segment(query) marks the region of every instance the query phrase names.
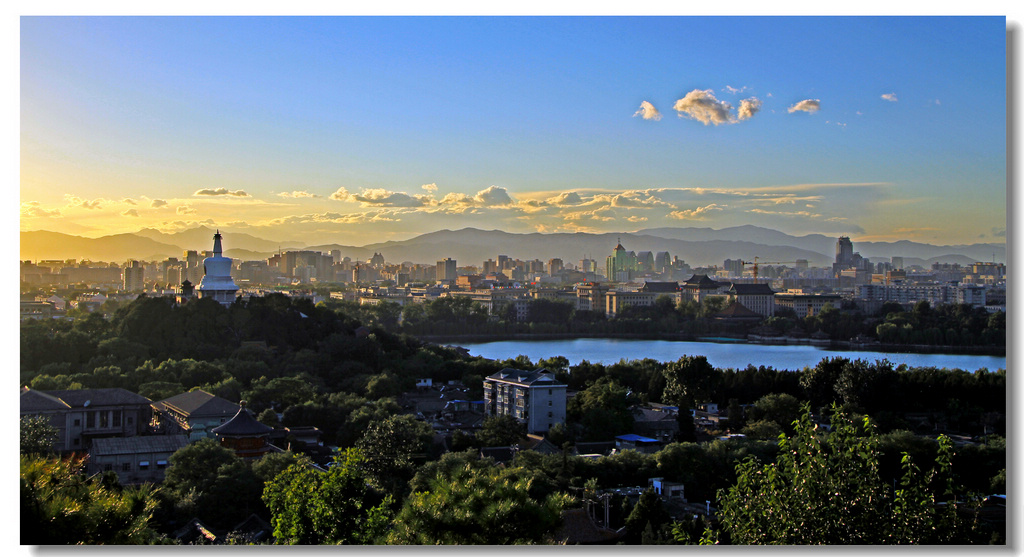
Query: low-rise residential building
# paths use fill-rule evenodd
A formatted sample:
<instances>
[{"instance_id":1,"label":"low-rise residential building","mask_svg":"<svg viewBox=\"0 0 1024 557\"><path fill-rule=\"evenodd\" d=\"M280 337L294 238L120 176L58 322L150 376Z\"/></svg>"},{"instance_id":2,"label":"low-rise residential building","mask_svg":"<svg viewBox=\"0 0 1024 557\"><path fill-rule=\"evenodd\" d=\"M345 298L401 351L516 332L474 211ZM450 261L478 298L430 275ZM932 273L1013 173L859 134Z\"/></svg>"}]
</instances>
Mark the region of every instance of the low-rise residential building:
<instances>
[{"instance_id":1,"label":"low-rise residential building","mask_svg":"<svg viewBox=\"0 0 1024 557\"><path fill-rule=\"evenodd\" d=\"M149 399L120 388L39 391L24 387L20 396L20 415L39 415L48 418L59 434L53 449L63 453L88 450L95 439L114 437L132 437L144 433L152 415Z\"/></svg>"},{"instance_id":2,"label":"low-rise residential building","mask_svg":"<svg viewBox=\"0 0 1024 557\"><path fill-rule=\"evenodd\" d=\"M526 371L507 368L484 379L484 407L486 415L509 415L526 425L528 433L545 432L554 425L565 422L567 385L556 380L554 373L542 368L534 371Z\"/></svg>"},{"instance_id":3,"label":"low-rise residential building","mask_svg":"<svg viewBox=\"0 0 1024 557\"><path fill-rule=\"evenodd\" d=\"M121 484L158 483L162 482L172 454L189 443L188 438L182 434L173 435L154 435L119 438L105 438L95 439L89 453L89 457L86 467L86 473L93 474L108 471L112 471L116 473Z\"/></svg>"}]
</instances>

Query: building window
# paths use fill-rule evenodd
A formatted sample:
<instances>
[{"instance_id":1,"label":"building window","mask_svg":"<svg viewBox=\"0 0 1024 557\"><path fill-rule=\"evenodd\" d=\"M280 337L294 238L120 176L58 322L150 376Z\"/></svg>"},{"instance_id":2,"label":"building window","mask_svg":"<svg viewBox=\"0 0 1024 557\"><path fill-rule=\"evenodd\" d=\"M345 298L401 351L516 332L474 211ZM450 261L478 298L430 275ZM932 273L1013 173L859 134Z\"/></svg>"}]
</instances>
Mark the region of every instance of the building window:
<instances>
[{"instance_id":1,"label":"building window","mask_svg":"<svg viewBox=\"0 0 1024 557\"><path fill-rule=\"evenodd\" d=\"M107 428L109 423L108 420L109 416L108 412L97 412L99 413L100 421L100 428Z\"/></svg>"},{"instance_id":2,"label":"building window","mask_svg":"<svg viewBox=\"0 0 1024 557\"><path fill-rule=\"evenodd\" d=\"M126 423L128 426L132 426L133 424L133 417L129 415L126 419Z\"/></svg>"},{"instance_id":3,"label":"building window","mask_svg":"<svg viewBox=\"0 0 1024 557\"><path fill-rule=\"evenodd\" d=\"M550 412L549 410L548 414L548 418L553 417L553 412Z\"/></svg>"},{"instance_id":4,"label":"building window","mask_svg":"<svg viewBox=\"0 0 1024 557\"><path fill-rule=\"evenodd\" d=\"M77 447L80 443L80 439L78 438L74 438L73 441L73 445Z\"/></svg>"},{"instance_id":5,"label":"building window","mask_svg":"<svg viewBox=\"0 0 1024 557\"><path fill-rule=\"evenodd\" d=\"M112 422L113 427L120 427L122 419L122 411L117 410L113 412L113 424Z\"/></svg>"},{"instance_id":6,"label":"building window","mask_svg":"<svg viewBox=\"0 0 1024 557\"><path fill-rule=\"evenodd\" d=\"M158 469L162 469L166 468L167 464L167 461L160 460L162 461L157 461L157 467Z\"/></svg>"},{"instance_id":7,"label":"building window","mask_svg":"<svg viewBox=\"0 0 1024 557\"><path fill-rule=\"evenodd\" d=\"M122 466L122 471L125 472L129 472L131 469L131 464L129 463L123 463Z\"/></svg>"},{"instance_id":8,"label":"building window","mask_svg":"<svg viewBox=\"0 0 1024 557\"><path fill-rule=\"evenodd\" d=\"M87 427L91 428L95 427L95 413L93 412L87 412L86 416L87 420L86 425Z\"/></svg>"},{"instance_id":9,"label":"building window","mask_svg":"<svg viewBox=\"0 0 1024 557\"><path fill-rule=\"evenodd\" d=\"M139 469L142 470L148 470L149 466L149 461L140 461L139 464Z\"/></svg>"},{"instance_id":10,"label":"building window","mask_svg":"<svg viewBox=\"0 0 1024 557\"><path fill-rule=\"evenodd\" d=\"M111 471L112 469L112 464L108 463L104 465L104 471Z\"/></svg>"},{"instance_id":11,"label":"building window","mask_svg":"<svg viewBox=\"0 0 1024 557\"><path fill-rule=\"evenodd\" d=\"M81 422L80 418L75 418L77 419L74 419L73 425L77 427L78 426L80 426Z\"/></svg>"}]
</instances>

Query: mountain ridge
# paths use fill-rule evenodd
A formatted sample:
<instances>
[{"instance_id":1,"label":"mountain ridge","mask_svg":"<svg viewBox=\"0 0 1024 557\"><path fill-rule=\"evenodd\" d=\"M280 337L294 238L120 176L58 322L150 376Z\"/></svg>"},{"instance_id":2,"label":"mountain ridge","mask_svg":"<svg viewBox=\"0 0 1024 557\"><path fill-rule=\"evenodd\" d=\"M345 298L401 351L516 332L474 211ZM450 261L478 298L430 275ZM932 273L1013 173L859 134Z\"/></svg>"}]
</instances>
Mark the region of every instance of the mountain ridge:
<instances>
[{"instance_id":1,"label":"mountain ridge","mask_svg":"<svg viewBox=\"0 0 1024 557\"><path fill-rule=\"evenodd\" d=\"M834 259L835 239L819 234L795 236L771 229L745 225L716 230L709 228L656 228L627 232L592 233L576 232L550 233L514 233L474 228L446 229L425 233L406 240L392 240L359 246L332 244L307 245L297 241L277 242L238 232L224 231L225 254L229 257L266 259L281 250L297 249L326 252L339 249L343 257L366 261L374 253L382 253L390 263L410 262L430 264L449 256L462 264L478 265L501 254L512 258L548 260L558 258L567 263L575 263L584 258L595 259L599 267L619 242L629 251L668 252L692 265L721 265L725 259L734 259L788 262L806 258L811 266L829 266ZM212 247L213 228L199 227L171 234L149 229L100 237L94 239L47 231L21 231L21 260L66 259L121 262L129 259L158 260L181 256L185 249L206 250ZM878 262L897 255L910 260L953 262L975 261L1005 260L1005 244L982 244L943 246L901 240L896 242L854 242L855 251Z\"/></svg>"}]
</instances>

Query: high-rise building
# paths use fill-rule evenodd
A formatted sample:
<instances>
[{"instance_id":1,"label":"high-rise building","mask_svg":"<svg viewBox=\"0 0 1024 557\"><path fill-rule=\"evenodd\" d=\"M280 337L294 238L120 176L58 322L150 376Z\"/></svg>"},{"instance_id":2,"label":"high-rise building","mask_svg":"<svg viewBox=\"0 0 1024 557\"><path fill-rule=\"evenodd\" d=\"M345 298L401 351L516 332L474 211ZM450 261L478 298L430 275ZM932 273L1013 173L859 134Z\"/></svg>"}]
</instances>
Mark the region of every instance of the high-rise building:
<instances>
[{"instance_id":1,"label":"high-rise building","mask_svg":"<svg viewBox=\"0 0 1024 557\"><path fill-rule=\"evenodd\" d=\"M727 271L731 277L742 277L744 269L744 262L739 259L734 260L732 259L725 259L722 267Z\"/></svg>"},{"instance_id":2,"label":"high-rise building","mask_svg":"<svg viewBox=\"0 0 1024 557\"><path fill-rule=\"evenodd\" d=\"M672 265L672 261L669 252L663 251L656 254L654 261L654 268L655 272L663 273Z\"/></svg>"},{"instance_id":3,"label":"high-rise building","mask_svg":"<svg viewBox=\"0 0 1024 557\"><path fill-rule=\"evenodd\" d=\"M853 246L849 237L843 236L838 239L836 245L836 253L835 264L847 267L853 265Z\"/></svg>"},{"instance_id":4,"label":"high-rise building","mask_svg":"<svg viewBox=\"0 0 1024 557\"><path fill-rule=\"evenodd\" d=\"M137 292L144 290L144 267L139 261L131 260L123 270L123 290L127 292Z\"/></svg>"},{"instance_id":5,"label":"high-rise building","mask_svg":"<svg viewBox=\"0 0 1024 557\"><path fill-rule=\"evenodd\" d=\"M450 258L445 258L445 259L438 261L436 265L436 280L454 283L457 278L457 265L456 261Z\"/></svg>"},{"instance_id":6,"label":"high-rise building","mask_svg":"<svg viewBox=\"0 0 1024 557\"><path fill-rule=\"evenodd\" d=\"M637 256L633 251L627 252L619 242L614 249L613 254L608 257L606 263L606 276L609 281L614 281L625 282L631 279L637 267Z\"/></svg>"}]
</instances>

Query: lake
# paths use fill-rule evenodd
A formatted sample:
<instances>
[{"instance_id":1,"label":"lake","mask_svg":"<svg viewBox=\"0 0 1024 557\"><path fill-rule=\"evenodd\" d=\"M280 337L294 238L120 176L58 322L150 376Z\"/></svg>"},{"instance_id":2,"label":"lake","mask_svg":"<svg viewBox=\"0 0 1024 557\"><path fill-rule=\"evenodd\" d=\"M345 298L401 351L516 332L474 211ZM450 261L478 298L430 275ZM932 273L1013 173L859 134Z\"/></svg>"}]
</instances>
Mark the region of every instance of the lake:
<instances>
[{"instance_id":1,"label":"lake","mask_svg":"<svg viewBox=\"0 0 1024 557\"><path fill-rule=\"evenodd\" d=\"M556 356L565 356L573 366L584 360L594 363L612 364L624 359L629 360L649 358L662 362L674 361L685 355L704 355L713 367L742 369L751 364L758 366L763 365L782 370L797 370L816 365L820 360L830 357L842 357L870 361L886 359L896 366L903 364L913 367L957 368L972 372L982 368L994 371L1006 368L1006 356L931 354L833 350L807 345L769 345L740 342L673 341L653 340L584 338L563 340L522 340L459 344L475 356L482 356L489 359L507 359L525 355L533 362Z\"/></svg>"}]
</instances>

